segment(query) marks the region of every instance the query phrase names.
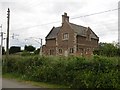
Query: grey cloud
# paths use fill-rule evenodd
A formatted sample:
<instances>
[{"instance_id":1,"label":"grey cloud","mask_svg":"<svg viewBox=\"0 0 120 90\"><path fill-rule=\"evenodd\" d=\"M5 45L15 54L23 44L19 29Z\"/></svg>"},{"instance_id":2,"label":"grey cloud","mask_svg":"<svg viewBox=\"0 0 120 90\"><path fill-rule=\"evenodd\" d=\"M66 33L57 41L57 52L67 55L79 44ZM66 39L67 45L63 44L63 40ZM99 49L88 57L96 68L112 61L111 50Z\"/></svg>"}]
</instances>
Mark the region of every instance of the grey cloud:
<instances>
[{"instance_id":1,"label":"grey cloud","mask_svg":"<svg viewBox=\"0 0 120 90\"><path fill-rule=\"evenodd\" d=\"M73 11L75 14L75 11L78 11L76 9L80 10L78 9L80 9L85 5L79 2L56 2L54 3L49 3L50 7L46 8L45 11L46 13L55 14L59 15L64 12L69 12L70 13L71 11L71 15Z\"/></svg>"},{"instance_id":2,"label":"grey cloud","mask_svg":"<svg viewBox=\"0 0 120 90\"><path fill-rule=\"evenodd\" d=\"M52 26L56 26L61 24L61 22L57 23L58 24L54 23L47 26L42 26L34 28L32 28L30 27L36 25L40 25L42 24L56 21L61 20L61 15L65 12L67 12L70 17L70 21L70 22L74 23L85 26L90 26L95 33L99 36L101 41L105 38L109 40L109 36L112 37L112 33L117 34L117 18L114 17L117 17L117 13L115 12L98 15L88 17L84 18L71 19L73 17L81 16L84 15L94 13L101 11L105 11L104 10L117 8L117 0L109 0L109 3L108 1L100 0L101 1L91 0L92 1L84 0L74 1L70 0L69 1L61 0L63 1L58 1L52 0L54 1L48 0L42 0L44 1L38 0L20 0L20 2L2 2L2 11L3 9L5 13L4 17L6 15L6 11L9 6L11 9L11 28L14 29L11 33L16 33L20 34L20 37L18 37L19 41L16 40L12 40L11 43L12 45L17 43L23 46L23 45L27 43L23 39L31 36L35 37L40 37L44 38L48 33L52 27ZM34 44L38 45L37 43L33 43ZM6 18L6 16L4 20L5 22ZM27 27L29 28L24 28ZM110 21L109 19L110 17ZM27 32L27 36L26 34ZM31 43L32 45L32 41ZM6 25L6 22L5 23ZM32 33L29 33L30 32ZM108 32L110 33L107 33Z\"/></svg>"}]
</instances>

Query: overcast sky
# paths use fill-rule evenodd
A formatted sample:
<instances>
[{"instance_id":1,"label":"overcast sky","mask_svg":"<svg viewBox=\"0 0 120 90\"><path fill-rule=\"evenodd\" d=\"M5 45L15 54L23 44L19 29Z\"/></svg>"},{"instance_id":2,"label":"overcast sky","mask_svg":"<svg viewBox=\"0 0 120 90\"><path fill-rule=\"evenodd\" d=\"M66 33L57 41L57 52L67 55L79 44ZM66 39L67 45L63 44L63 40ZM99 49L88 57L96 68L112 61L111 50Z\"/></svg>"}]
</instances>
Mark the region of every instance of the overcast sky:
<instances>
[{"instance_id":1,"label":"overcast sky","mask_svg":"<svg viewBox=\"0 0 120 90\"><path fill-rule=\"evenodd\" d=\"M62 17L60 16L66 12L70 18L69 22L73 23L87 27L89 26L99 37L99 42L109 42L118 41L118 11L113 9L117 9L118 7L118 1L120 0L59 0L61 1L53 0L0 0L0 24L2 24L2 29L6 34L7 28L7 9L10 8L10 46L20 46L24 47L25 44L30 45L34 45L32 46L39 47L40 45L40 39L37 38L42 38L43 40L43 45L45 42L45 37L49 32L52 28L53 26L58 27L56 26L61 26ZM105 11L108 11L106 10L111 10L111 11L99 14L92 15L90 16L82 17L80 16L88 15ZM5 41L6 43L5 39L3 43L5 46ZM12 37L13 35L14 32L14 38ZM4 35L4 39L6 36L7 35ZM29 38L32 37L34 38Z\"/></svg>"}]
</instances>

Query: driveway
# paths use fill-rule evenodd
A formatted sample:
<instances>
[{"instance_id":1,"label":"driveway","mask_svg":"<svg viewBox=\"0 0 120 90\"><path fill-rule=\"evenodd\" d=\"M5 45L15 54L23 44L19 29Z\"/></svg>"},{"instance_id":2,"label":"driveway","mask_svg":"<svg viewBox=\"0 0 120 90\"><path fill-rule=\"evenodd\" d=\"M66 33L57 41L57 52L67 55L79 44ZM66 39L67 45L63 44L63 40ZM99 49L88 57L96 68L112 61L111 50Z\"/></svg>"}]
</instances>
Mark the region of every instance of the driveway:
<instances>
[{"instance_id":1,"label":"driveway","mask_svg":"<svg viewBox=\"0 0 120 90\"><path fill-rule=\"evenodd\" d=\"M11 79L8 79L2 78L2 88L39 88L41 87L34 86L30 84L23 82L19 82L15 80Z\"/></svg>"}]
</instances>

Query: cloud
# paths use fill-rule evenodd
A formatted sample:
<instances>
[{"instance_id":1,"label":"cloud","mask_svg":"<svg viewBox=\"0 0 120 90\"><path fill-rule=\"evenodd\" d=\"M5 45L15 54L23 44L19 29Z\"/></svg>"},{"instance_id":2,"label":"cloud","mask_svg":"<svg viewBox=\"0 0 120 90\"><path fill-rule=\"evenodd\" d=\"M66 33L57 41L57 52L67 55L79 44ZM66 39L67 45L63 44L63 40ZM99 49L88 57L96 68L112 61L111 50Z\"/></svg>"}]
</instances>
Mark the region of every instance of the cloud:
<instances>
[{"instance_id":1,"label":"cloud","mask_svg":"<svg viewBox=\"0 0 120 90\"><path fill-rule=\"evenodd\" d=\"M35 37L39 37L45 39L45 37L49 32L53 26L57 26L56 27L61 25L61 15L65 12L67 12L70 17L70 22L80 25L87 26L91 27L94 32L100 37L100 41L112 42L112 41L117 39L117 24L118 20L117 15L118 14L117 11L109 12L97 15L90 16L88 17L72 19L72 18L86 15L103 11L111 9L114 9L118 7L118 0L109 0L109 3L108 1L100 0L89 0L91 1L85 0L71 0L67 1L63 0L58 1L54 0L16 0L8 1L10 0L5 0L0 3L2 8L0 10L2 11L2 15L0 14L2 18L1 20L0 20L3 25L3 29L5 33L6 32L6 28L7 18L6 20L7 8L9 7L11 11L10 22L10 34L15 33L15 34L19 34L19 37L16 37L16 39L12 39L11 37L11 45L20 45L24 46L24 44L33 44L37 46L37 45L40 46L36 42L32 40L31 42L25 42L24 38ZM55 22L58 21L57 23L52 23L50 22ZM52 24L47 24L47 23L51 23ZM42 24L46 24L47 25L42 25ZM44 42L45 44L45 40L43 40ZM113 34L114 32L114 36Z\"/></svg>"},{"instance_id":2,"label":"cloud","mask_svg":"<svg viewBox=\"0 0 120 90\"><path fill-rule=\"evenodd\" d=\"M54 3L50 3L51 8L50 6L50 8L45 10L47 14L48 13L55 14L59 15L63 13L64 12L66 12L72 15L73 14L75 13L71 13L77 10L75 9L77 8L81 8L84 6L82 5L81 5L77 2L56 2Z\"/></svg>"}]
</instances>

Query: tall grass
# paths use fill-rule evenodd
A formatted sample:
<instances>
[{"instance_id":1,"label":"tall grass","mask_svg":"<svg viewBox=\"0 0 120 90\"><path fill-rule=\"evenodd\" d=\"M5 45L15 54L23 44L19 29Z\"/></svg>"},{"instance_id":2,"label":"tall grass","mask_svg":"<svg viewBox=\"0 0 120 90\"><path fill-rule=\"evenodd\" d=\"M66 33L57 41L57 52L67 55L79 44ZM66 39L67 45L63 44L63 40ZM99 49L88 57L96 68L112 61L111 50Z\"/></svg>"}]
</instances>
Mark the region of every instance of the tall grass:
<instances>
[{"instance_id":1,"label":"tall grass","mask_svg":"<svg viewBox=\"0 0 120 90\"><path fill-rule=\"evenodd\" d=\"M30 80L39 82L48 82L57 84L61 84L69 86L71 88L120 88L118 74L119 74L118 71L119 66L118 63L118 58L116 57L109 58L111 57L94 56L88 59L89 58L81 57L76 57L72 56L68 57L56 57L50 56L52 57L46 56L24 56L26 57L18 56L10 56L6 63L3 64L3 74L6 73L15 73L21 76L21 78L28 80Z\"/></svg>"}]
</instances>

